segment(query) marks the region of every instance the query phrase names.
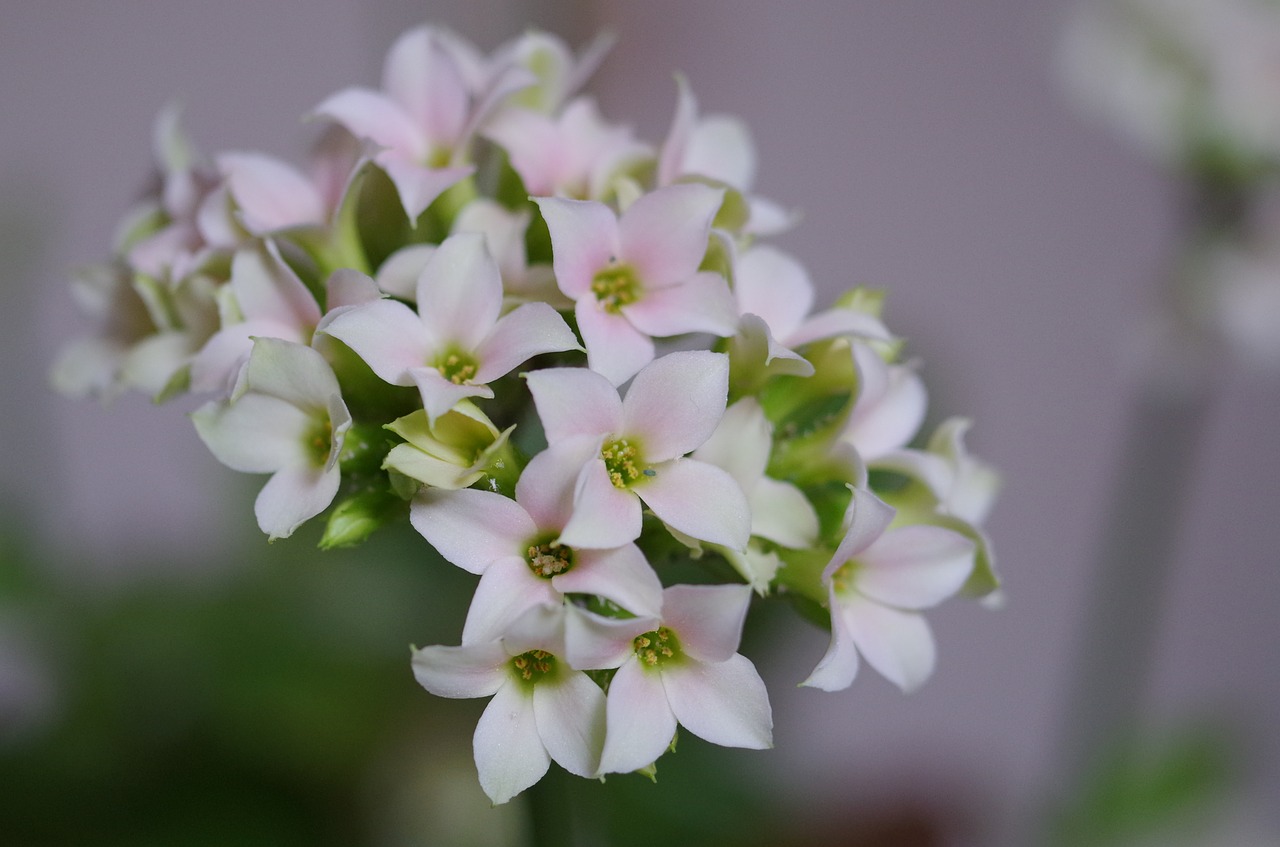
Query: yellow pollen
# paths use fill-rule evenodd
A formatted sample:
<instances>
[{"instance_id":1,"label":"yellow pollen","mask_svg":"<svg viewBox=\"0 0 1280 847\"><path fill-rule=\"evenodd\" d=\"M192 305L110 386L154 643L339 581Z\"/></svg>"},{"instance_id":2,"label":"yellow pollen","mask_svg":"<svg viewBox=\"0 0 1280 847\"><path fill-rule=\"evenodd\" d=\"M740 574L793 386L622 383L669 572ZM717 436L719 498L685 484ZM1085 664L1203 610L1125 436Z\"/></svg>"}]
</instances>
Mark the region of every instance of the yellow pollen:
<instances>
[{"instance_id":1,"label":"yellow pollen","mask_svg":"<svg viewBox=\"0 0 1280 847\"><path fill-rule=\"evenodd\" d=\"M535 575L545 578L549 578L569 570L572 566L572 557L570 549L565 547L555 547L549 544L529 545L526 551L526 556L530 569Z\"/></svg>"},{"instance_id":2,"label":"yellow pollen","mask_svg":"<svg viewBox=\"0 0 1280 847\"><path fill-rule=\"evenodd\" d=\"M601 450L601 457L604 461L611 482L617 488L624 489L645 474L647 469L641 467L637 448L624 438L604 445Z\"/></svg>"},{"instance_id":3,"label":"yellow pollen","mask_svg":"<svg viewBox=\"0 0 1280 847\"><path fill-rule=\"evenodd\" d=\"M612 257L609 265L596 273L591 284L591 291L595 294L605 311L617 314L622 307L635 302L639 299L639 288L633 271L629 266L617 263Z\"/></svg>"},{"instance_id":4,"label":"yellow pollen","mask_svg":"<svg viewBox=\"0 0 1280 847\"><path fill-rule=\"evenodd\" d=\"M455 384L459 385L464 384L474 377L477 371L476 363L455 353L451 353L438 363L437 369L441 374Z\"/></svg>"},{"instance_id":5,"label":"yellow pollen","mask_svg":"<svg viewBox=\"0 0 1280 847\"><path fill-rule=\"evenodd\" d=\"M673 658L676 652L676 646L674 636L668 628L662 627L657 630L640 635L633 640L634 651L638 659L648 666L655 667L665 660Z\"/></svg>"}]
</instances>

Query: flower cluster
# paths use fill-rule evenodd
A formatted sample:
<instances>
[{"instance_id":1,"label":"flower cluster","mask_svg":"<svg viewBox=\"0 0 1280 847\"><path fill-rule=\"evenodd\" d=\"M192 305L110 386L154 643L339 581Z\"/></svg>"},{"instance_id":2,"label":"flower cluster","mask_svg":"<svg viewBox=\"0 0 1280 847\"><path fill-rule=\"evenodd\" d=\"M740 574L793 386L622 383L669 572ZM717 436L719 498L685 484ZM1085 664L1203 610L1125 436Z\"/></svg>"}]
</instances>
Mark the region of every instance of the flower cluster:
<instances>
[{"instance_id":1,"label":"flower cluster","mask_svg":"<svg viewBox=\"0 0 1280 847\"><path fill-rule=\"evenodd\" d=\"M439 28L407 31L387 55L381 89L342 89L312 110L326 128L306 170L255 152L197 157L170 110L156 124L157 191L123 226L112 260L83 274L79 286L100 330L69 348L54 376L67 391L104 395L134 388L163 399L190 391L209 398L192 419L215 457L240 472L271 474L254 506L260 529L277 539L326 514L322 547L357 543L386 522L406 518L443 559L479 577L458 645L416 648L412 664L419 683L441 697L492 697L474 734L475 759L484 791L500 804L539 780L552 760L581 777L652 769L681 727L717 745L768 748L773 722L764 683L738 645L752 598L779 594L831 628L831 644L803 684L832 691L850 685L862 659L906 691L922 683L934 665L934 641L922 612L952 595L991 596L997 588L983 522L997 489L994 473L964 449L967 421L951 418L915 447L926 411L925 385L880 317L880 294L856 287L826 310L814 311L815 287L798 259L764 242L794 217L752 191L756 157L746 127L728 116L704 116L682 80L669 133L656 147L607 119L579 89L605 51L600 41L576 57L556 37L531 32L487 55Z\"/></svg>"}]
</instances>

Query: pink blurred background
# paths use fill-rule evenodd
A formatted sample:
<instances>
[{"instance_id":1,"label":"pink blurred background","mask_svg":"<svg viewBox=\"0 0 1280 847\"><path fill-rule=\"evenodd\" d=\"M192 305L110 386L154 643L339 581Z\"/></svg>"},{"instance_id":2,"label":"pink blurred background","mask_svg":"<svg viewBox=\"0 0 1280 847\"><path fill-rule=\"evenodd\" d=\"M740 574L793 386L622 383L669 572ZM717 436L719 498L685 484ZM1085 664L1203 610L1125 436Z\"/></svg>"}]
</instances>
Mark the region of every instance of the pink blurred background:
<instances>
[{"instance_id":1,"label":"pink blurred background","mask_svg":"<svg viewBox=\"0 0 1280 847\"><path fill-rule=\"evenodd\" d=\"M840 695L793 688L822 653L825 636L806 629L766 670L776 713L776 749L760 765L777 771L777 792L801 807L856 806L922 789L975 810L983 843L1019 843L1017 833L1060 782L1056 752L1094 551L1115 470L1146 309L1174 236L1180 187L1107 133L1076 118L1051 74L1051 55L1068 2L762 2L412 2L114 0L106 2L0 0L0 235L7 308L0 309L4 411L0 421L0 502L27 521L66 569L107 585L130 577L128 562L149 553L218 548L228 536L256 532L242 480L209 457L177 404L159 408L134 396L104 408L52 395L45 374L61 343L87 328L74 311L67 284L70 268L105 257L117 219L142 188L153 114L176 96L200 150L258 149L298 161L312 132L298 117L343 84L376 82L383 52L401 28L427 21L449 26L487 50L533 23L581 44L602 26L620 38L592 86L608 118L633 122L642 137L660 141L674 108L674 71L686 74L705 112L735 113L752 128L759 151L758 191L805 215L780 244L804 261L827 300L859 282L888 289L887 320L922 360L936 418L959 413L975 419L970 446L1002 471L1006 487L989 525L1006 581L1007 606L998 612L956 601L931 616L940 647L937 676L908 698L869 673ZM1133 613L1160 616L1159 646L1144 707L1156 726L1205 714L1231 723L1250 740L1242 810L1280 828L1280 668L1274 656L1280 634L1280 379L1224 363L1176 548L1170 589Z\"/></svg>"}]
</instances>

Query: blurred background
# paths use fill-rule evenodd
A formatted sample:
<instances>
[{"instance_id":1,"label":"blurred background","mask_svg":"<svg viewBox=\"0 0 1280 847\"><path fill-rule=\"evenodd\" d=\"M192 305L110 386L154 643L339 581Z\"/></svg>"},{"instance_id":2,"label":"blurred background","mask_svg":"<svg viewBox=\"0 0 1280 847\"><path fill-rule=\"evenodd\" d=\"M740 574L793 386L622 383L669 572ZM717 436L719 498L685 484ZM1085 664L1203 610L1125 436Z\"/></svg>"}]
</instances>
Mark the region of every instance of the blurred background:
<instances>
[{"instance_id":1,"label":"blurred background","mask_svg":"<svg viewBox=\"0 0 1280 847\"><path fill-rule=\"evenodd\" d=\"M1186 457L1192 480L1176 524L1167 579L1132 600L1131 617L1150 624L1156 644L1137 695L1145 775L1102 775L1081 791L1065 765L1098 547L1111 504L1153 299L1179 235L1184 186L1068 105L1051 61L1072 2L806 2L420 2L111 0L0 0L0 343L3 347L0 502L0 829L24 844L519 844L525 820L517 804L491 812L475 781L468 740L482 703L433 699L412 682L407 645L457 642L468 577L428 559L416 535L392 533L350 553L318 553L309 534L267 547L250 507L260 481L220 467L195 436L182 401L160 407L133 395L103 407L54 395L46 374L62 343L86 331L67 287L72 268L106 257L117 220L145 186L153 115L176 97L201 151L259 150L298 162L315 131L298 118L340 86L377 83L384 51L404 27L432 21L489 50L532 24L580 45L603 28L619 40L590 86L607 118L632 122L643 139L661 141L675 104L674 72L686 74L704 113L729 112L749 124L759 150L758 192L804 214L799 226L776 241L808 266L825 303L854 283L887 289L886 320L922 361L934 421L955 413L975 419L969 446L1001 471L1006 485L988 526L1006 584L1003 609L952 601L930 616L939 645L939 669L923 690L906 697L870 672L839 695L795 687L825 650L826 635L764 605L750 636L776 712L774 752L723 752L687 740L653 787L637 778L570 784L585 843L768 843L781 820L797 844L1041 844L1060 817L1157 816L1187 807L1222 834L1199 843L1280 844L1280 663L1280 382L1276 371L1215 359L1212 404Z\"/></svg>"}]
</instances>

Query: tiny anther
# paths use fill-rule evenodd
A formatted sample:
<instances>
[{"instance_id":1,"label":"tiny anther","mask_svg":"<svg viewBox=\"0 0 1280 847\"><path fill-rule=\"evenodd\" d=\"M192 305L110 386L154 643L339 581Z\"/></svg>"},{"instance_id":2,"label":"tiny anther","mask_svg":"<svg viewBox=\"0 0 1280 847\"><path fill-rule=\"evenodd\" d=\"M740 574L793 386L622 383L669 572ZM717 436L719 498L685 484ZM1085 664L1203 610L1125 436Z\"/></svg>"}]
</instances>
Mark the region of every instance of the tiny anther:
<instances>
[{"instance_id":1,"label":"tiny anther","mask_svg":"<svg viewBox=\"0 0 1280 847\"><path fill-rule=\"evenodd\" d=\"M537 576L548 579L569 570L573 564L572 552L570 548L546 543L528 546L526 550L526 559L531 571Z\"/></svg>"}]
</instances>

